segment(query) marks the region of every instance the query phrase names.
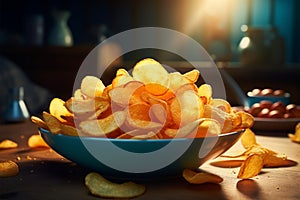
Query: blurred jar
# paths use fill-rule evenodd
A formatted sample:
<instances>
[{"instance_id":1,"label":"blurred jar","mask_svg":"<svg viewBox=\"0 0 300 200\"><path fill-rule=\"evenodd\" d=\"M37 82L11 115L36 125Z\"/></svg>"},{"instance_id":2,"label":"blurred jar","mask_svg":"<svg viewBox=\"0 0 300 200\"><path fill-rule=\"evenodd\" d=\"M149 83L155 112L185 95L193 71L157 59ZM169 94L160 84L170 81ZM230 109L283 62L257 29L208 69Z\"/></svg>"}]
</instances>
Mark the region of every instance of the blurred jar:
<instances>
[{"instance_id":1,"label":"blurred jar","mask_svg":"<svg viewBox=\"0 0 300 200\"><path fill-rule=\"evenodd\" d=\"M26 22L25 31L25 39L26 39L25 43L28 45L33 45L38 46L43 45L44 37L44 19L42 15L38 14L30 16Z\"/></svg>"},{"instance_id":2,"label":"blurred jar","mask_svg":"<svg viewBox=\"0 0 300 200\"><path fill-rule=\"evenodd\" d=\"M51 26L49 35L48 39L48 43L49 45L62 46L72 46L73 44L73 37L70 29L67 23L69 19L70 15L70 12L61 10L62 11L55 11L52 13L53 23L52 28Z\"/></svg>"},{"instance_id":3,"label":"blurred jar","mask_svg":"<svg viewBox=\"0 0 300 200\"><path fill-rule=\"evenodd\" d=\"M243 25L241 29L245 34L243 38L241 40L238 47L239 54L239 58L242 66L250 66L255 67L255 65L259 65L263 64L268 63L269 53L269 49L267 45L266 46L265 34L265 30L261 28L257 28L249 27L245 25Z\"/></svg>"}]
</instances>

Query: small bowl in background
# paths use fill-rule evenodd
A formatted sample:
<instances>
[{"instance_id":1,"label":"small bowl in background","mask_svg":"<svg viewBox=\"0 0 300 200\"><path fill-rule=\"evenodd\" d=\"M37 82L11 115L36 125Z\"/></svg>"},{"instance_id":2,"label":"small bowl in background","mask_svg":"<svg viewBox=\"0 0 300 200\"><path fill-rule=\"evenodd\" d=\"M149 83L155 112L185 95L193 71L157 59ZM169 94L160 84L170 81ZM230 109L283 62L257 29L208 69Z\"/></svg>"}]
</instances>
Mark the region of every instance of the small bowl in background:
<instances>
[{"instance_id":1,"label":"small bowl in background","mask_svg":"<svg viewBox=\"0 0 300 200\"><path fill-rule=\"evenodd\" d=\"M262 101L269 101L273 103L279 102L280 101L285 105L289 104L290 102L290 93L286 92L283 90L275 90L267 88L268 89L254 89L251 91L247 92L248 105L250 108L253 104L258 103Z\"/></svg>"}]
</instances>

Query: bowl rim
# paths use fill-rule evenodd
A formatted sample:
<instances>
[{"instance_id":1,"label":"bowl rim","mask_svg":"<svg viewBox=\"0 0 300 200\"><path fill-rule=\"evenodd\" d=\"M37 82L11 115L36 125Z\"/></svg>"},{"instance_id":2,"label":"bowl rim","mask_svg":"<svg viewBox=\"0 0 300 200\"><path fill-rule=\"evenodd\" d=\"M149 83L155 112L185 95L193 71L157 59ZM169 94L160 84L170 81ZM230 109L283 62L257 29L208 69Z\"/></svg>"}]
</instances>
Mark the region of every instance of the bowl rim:
<instances>
[{"instance_id":1,"label":"bowl rim","mask_svg":"<svg viewBox=\"0 0 300 200\"><path fill-rule=\"evenodd\" d=\"M41 127L39 127L38 130L43 134L51 135L51 137L57 137L64 138L72 140L78 140L78 139L103 141L118 142L130 142L134 143L149 142L159 142L184 141L199 139L212 138L218 138L228 136L230 135L241 134L245 131L245 129L241 129L239 130L226 133L222 133L218 135L214 136L203 137L199 138L182 138L162 139L127 139L107 138L100 137L86 136L71 136L59 133L58 134L54 134L52 133L48 130Z\"/></svg>"}]
</instances>

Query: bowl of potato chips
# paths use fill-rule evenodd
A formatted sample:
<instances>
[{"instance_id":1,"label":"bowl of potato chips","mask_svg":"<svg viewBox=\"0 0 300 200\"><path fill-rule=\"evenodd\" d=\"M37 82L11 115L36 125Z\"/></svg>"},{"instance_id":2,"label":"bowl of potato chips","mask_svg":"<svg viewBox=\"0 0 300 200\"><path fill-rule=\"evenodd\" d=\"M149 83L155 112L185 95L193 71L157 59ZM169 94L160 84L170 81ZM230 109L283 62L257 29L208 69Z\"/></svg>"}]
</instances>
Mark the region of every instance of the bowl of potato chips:
<instances>
[{"instance_id":1,"label":"bowl of potato chips","mask_svg":"<svg viewBox=\"0 0 300 200\"><path fill-rule=\"evenodd\" d=\"M182 74L178 72L169 72L158 62L150 58L139 61L134 67L131 73L121 68L117 70L115 77L109 85L105 86L99 78L94 76L86 76L82 79L80 87L74 93L72 97L65 101L56 97L51 101L48 112L44 111L41 119L32 115L31 120L39 126L39 130L46 143L61 155L81 165L108 175L121 177L130 176L168 175L181 174L183 169L195 169L208 160L218 156L230 148L239 138L245 129L252 127L254 119L251 115L243 111L235 111L226 100L212 97L212 88L209 84L195 85L201 73L196 69Z\"/></svg>"}]
</instances>

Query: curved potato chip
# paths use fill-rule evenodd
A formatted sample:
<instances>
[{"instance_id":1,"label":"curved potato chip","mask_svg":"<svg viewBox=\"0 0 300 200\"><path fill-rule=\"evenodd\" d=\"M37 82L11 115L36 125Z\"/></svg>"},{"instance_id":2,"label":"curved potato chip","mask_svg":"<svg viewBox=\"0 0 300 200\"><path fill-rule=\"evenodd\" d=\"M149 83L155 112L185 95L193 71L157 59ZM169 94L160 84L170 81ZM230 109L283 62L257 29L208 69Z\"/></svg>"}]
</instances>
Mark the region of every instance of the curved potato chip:
<instances>
[{"instance_id":1,"label":"curved potato chip","mask_svg":"<svg viewBox=\"0 0 300 200\"><path fill-rule=\"evenodd\" d=\"M216 108L218 108L222 110L227 113L230 113L232 110L231 106L228 101L227 101L223 99L218 99L214 98L210 100L209 104Z\"/></svg>"},{"instance_id":2,"label":"curved potato chip","mask_svg":"<svg viewBox=\"0 0 300 200\"><path fill-rule=\"evenodd\" d=\"M71 98L65 102L65 107L73 113L80 114L85 114L93 112L96 112L97 110L101 110L105 111L109 106L109 102L106 100L100 98L94 99L87 99L83 100L79 99Z\"/></svg>"},{"instance_id":3,"label":"curved potato chip","mask_svg":"<svg viewBox=\"0 0 300 200\"><path fill-rule=\"evenodd\" d=\"M19 169L18 165L14 162L10 160L8 161L4 161L0 162L0 177L8 177L17 175L19 171Z\"/></svg>"},{"instance_id":4,"label":"curved potato chip","mask_svg":"<svg viewBox=\"0 0 300 200\"><path fill-rule=\"evenodd\" d=\"M207 84L203 84L199 86L198 90L198 94L200 97L204 97L205 99L204 104L206 104L210 103L210 102L212 98L212 89L211 85Z\"/></svg>"},{"instance_id":5,"label":"curved potato chip","mask_svg":"<svg viewBox=\"0 0 300 200\"><path fill-rule=\"evenodd\" d=\"M141 102L140 98L140 94L143 90L144 92L144 84L140 82L136 81L131 81L121 87L117 87L110 90L108 94L112 102L113 102L122 107L126 107L130 104L134 104L136 102Z\"/></svg>"},{"instance_id":6,"label":"curved potato chip","mask_svg":"<svg viewBox=\"0 0 300 200\"><path fill-rule=\"evenodd\" d=\"M237 177L241 179L246 179L251 178L259 174L260 173L262 168L263 168L264 162L264 156L261 154L253 154L249 156L248 156L244 162L243 162L241 166Z\"/></svg>"},{"instance_id":7,"label":"curved potato chip","mask_svg":"<svg viewBox=\"0 0 300 200\"><path fill-rule=\"evenodd\" d=\"M79 125L83 132L89 135L90 135L98 137L118 137L114 135L114 132L119 129L119 128L125 121L126 117L126 113L123 111L117 111L105 118L97 120L82 121Z\"/></svg>"},{"instance_id":8,"label":"curved potato chip","mask_svg":"<svg viewBox=\"0 0 300 200\"><path fill-rule=\"evenodd\" d=\"M11 140L7 139L6 139L0 142L0 149L3 149L16 148L18 147L18 143L15 142Z\"/></svg>"},{"instance_id":9,"label":"curved potato chip","mask_svg":"<svg viewBox=\"0 0 300 200\"><path fill-rule=\"evenodd\" d=\"M250 131L252 130L248 128L248 129L245 130L241 137L241 142L244 148L247 149L251 147L252 146L257 144L255 135L253 131Z\"/></svg>"},{"instance_id":10,"label":"curved potato chip","mask_svg":"<svg viewBox=\"0 0 300 200\"><path fill-rule=\"evenodd\" d=\"M65 101L62 100L58 98L54 98L50 103L49 108L49 113L55 117L61 122L68 122L61 116L73 116L73 115L65 106Z\"/></svg>"},{"instance_id":11,"label":"curved potato chip","mask_svg":"<svg viewBox=\"0 0 300 200\"><path fill-rule=\"evenodd\" d=\"M81 92L87 96L92 98L97 97L101 97L104 89L105 89L105 86L100 79L94 76L85 76L82 80L80 90L81 88Z\"/></svg>"},{"instance_id":12,"label":"curved potato chip","mask_svg":"<svg viewBox=\"0 0 300 200\"><path fill-rule=\"evenodd\" d=\"M112 88L118 87L126 84L129 82L134 81L133 77L129 75L127 71L121 70L120 69L117 71L117 75L112 81Z\"/></svg>"},{"instance_id":13,"label":"curved potato chip","mask_svg":"<svg viewBox=\"0 0 300 200\"><path fill-rule=\"evenodd\" d=\"M141 195L145 192L146 188L142 185L137 184L133 182L127 182L120 184L111 182L106 179L99 174L94 172L90 172L85 178L85 184L91 193L92 194L100 197L109 198L133 198Z\"/></svg>"},{"instance_id":14,"label":"curved potato chip","mask_svg":"<svg viewBox=\"0 0 300 200\"><path fill-rule=\"evenodd\" d=\"M132 75L133 75L134 80L140 81L144 83L144 84L155 83L163 86L168 89L170 81L169 78L169 74L161 64L153 59L148 58L140 61L133 67Z\"/></svg>"},{"instance_id":15,"label":"curved potato chip","mask_svg":"<svg viewBox=\"0 0 300 200\"><path fill-rule=\"evenodd\" d=\"M170 105L170 107L172 118L175 124L179 127L183 125L185 125L202 117L204 112L204 107L202 100L193 90L188 90L176 96L172 101Z\"/></svg>"},{"instance_id":16,"label":"curved potato chip","mask_svg":"<svg viewBox=\"0 0 300 200\"><path fill-rule=\"evenodd\" d=\"M187 181L192 184L196 184L211 183L215 183L217 184L222 182L223 180L223 178L222 178L217 175L205 172L196 172L189 169L184 169L182 174L186 181Z\"/></svg>"},{"instance_id":17,"label":"curved potato chip","mask_svg":"<svg viewBox=\"0 0 300 200\"><path fill-rule=\"evenodd\" d=\"M164 86L157 83L147 83L149 84L145 84L145 90L149 93L156 96L160 96L165 94L168 90L169 89Z\"/></svg>"},{"instance_id":18,"label":"curved potato chip","mask_svg":"<svg viewBox=\"0 0 300 200\"><path fill-rule=\"evenodd\" d=\"M57 134L61 132L61 123L57 118L50 114L44 111L43 113L43 117L47 126L48 127L50 132L54 134Z\"/></svg>"},{"instance_id":19,"label":"curved potato chip","mask_svg":"<svg viewBox=\"0 0 300 200\"><path fill-rule=\"evenodd\" d=\"M46 124L43 120L38 117L34 116L31 116L31 121L37 125L39 125L37 126L45 129L49 129L48 128Z\"/></svg>"},{"instance_id":20,"label":"curved potato chip","mask_svg":"<svg viewBox=\"0 0 300 200\"><path fill-rule=\"evenodd\" d=\"M190 84L191 82L191 81L178 72L173 72L169 74L170 84L169 89L174 92L175 92L181 87L186 84Z\"/></svg>"},{"instance_id":21,"label":"curved potato chip","mask_svg":"<svg viewBox=\"0 0 300 200\"><path fill-rule=\"evenodd\" d=\"M49 148L48 144L45 142L41 136L42 135L31 135L28 139L27 143L29 147L33 148L40 147L45 147Z\"/></svg>"},{"instance_id":22,"label":"curved potato chip","mask_svg":"<svg viewBox=\"0 0 300 200\"><path fill-rule=\"evenodd\" d=\"M192 82L194 83L197 82L197 81L199 77L200 73L197 69L193 69L193 70L187 72L183 74L184 77L188 79Z\"/></svg>"}]
</instances>

